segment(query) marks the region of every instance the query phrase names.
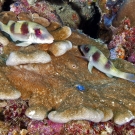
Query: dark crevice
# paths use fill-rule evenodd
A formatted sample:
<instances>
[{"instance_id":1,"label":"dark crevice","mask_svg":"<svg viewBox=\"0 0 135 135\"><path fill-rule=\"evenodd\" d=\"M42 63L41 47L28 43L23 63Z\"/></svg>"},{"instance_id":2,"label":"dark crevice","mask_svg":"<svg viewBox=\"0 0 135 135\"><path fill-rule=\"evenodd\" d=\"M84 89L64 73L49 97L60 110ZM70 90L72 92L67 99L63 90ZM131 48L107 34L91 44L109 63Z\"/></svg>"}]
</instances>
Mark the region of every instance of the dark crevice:
<instances>
[{"instance_id":1,"label":"dark crevice","mask_svg":"<svg viewBox=\"0 0 135 135\"><path fill-rule=\"evenodd\" d=\"M14 0L5 0L4 5L3 3L2 10L5 11L10 11L10 6L13 2L14 4Z\"/></svg>"},{"instance_id":2,"label":"dark crevice","mask_svg":"<svg viewBox=\"0 0 135 135\"><path fill-rule=\"evenodd\" d=\"M101 17L101 14L98 7L96 5L94 1L91 5L92 7L92 9L93 17L92 17L88 20L83 16L85 15L82 15L80 7L79 7L75 4L72 2L68 2L68 0L46 0L50 2L50 3L59 4L63 4L61 3L66 2L71 5L72 9L76 11L80 17L81 21L79 26L78 28L80 29L86 34L93 38L98 38L99 25L98 25L100 21ZM10 5L15 1L13 0L6 0L3 5L2 8L3 11L9 11L10 9Z\"/></svg>"},{"instance_id":3,"label":"dark crevice","mask_svg":"<svg viewBox=\"0 0 135 135\"><path fill-rule=\"evenodd\" d=\"M91 4L93 10L92 13L94 13L92 17L91 18L87 20L82 17L81 19L81 23L80 24L79 29L82 29L84 33L88 35L93 38L98 38L99 24L101 18L101 14L99 10L99 9L94 2Z\"/></svg>"}]
</instances>

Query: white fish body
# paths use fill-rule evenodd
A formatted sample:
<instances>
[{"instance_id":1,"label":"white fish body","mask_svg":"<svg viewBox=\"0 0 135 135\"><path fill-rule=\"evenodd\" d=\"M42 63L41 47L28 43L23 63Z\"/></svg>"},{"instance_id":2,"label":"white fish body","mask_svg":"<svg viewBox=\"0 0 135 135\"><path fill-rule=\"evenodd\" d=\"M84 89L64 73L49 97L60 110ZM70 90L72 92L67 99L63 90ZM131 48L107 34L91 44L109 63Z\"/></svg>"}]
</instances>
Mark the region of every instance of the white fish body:
<instances>
[{"instance_id":1,"label":"white fish body","mask_svg":"<svg viewBox=\"0 0 135 135\"><path fill-rule=\"evenodd\" d=\"M88 69L90 72L91 74L92 72L92 68L94 67L96 68L107 75L109 77L114 77L112 76L118 77L123 79L128 80L132 82L135 82L135 75L130 73L126 73L119 70L115 68L112 62L106 58L104 54L98 49L94 46L90 45L81 45L80 48L81 52L83 53L85 58L89 61L88 65Z\"/></svg>"},{"instance_id":2,"label":"white fish body","mask_svg":"<svg viewBox=\"0 0 135 135\"><path fill-rule=\"evenodd\" d=\"M8 34L9 34L11 38L14 42L19 41L23 42L15 45L20 46L27 46L33 43L44 44L44 43L48 43L48 44L53 42L54 39L52 35L48 32L46 28L39 24L33 22L27 21L16 21L18 22L13 21L9 21L7 25L6 25L1 22L0 23L0 27L1 31L3 31Z\"/></svg>"}]
</instances>

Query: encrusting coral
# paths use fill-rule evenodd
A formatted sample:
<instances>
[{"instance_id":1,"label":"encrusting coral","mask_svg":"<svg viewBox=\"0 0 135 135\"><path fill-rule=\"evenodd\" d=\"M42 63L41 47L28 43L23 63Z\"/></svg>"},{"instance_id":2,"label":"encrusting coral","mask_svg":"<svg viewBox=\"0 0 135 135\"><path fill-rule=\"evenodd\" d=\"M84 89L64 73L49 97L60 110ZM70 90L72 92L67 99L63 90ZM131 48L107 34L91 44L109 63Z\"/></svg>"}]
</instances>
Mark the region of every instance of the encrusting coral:
<instances>
[{"instance_id":1,"label":"encrusting coral","mask_svg":"<svg viewBox=\"0 0 135 135\"><path fill-rule=\"evenodd\" d=\"M7 60L6 61L6 65L11 66L19 65L21 64L36 63L47 63L51 61L51 57L50 56L47 52L39 50L35 51L30 51L32 52L23 51L17 51L11 52Z\"/></svg>"},{"instance_id":2,"label":"encrusting coral","mask_svg":"<svg viewBox=\"0 0 135 135\"><path fill-rule=\"evenodd\" d=\"M54 55L55 56L60 56L64 54L69 50L72 49L72 43L69 41L65 40L65 41L56 42L51 45L50 44L49 51L51 51Z\"/></svg>"},{"instance_id":3,"label":"encrusting coral","mask_svg":"<svg viewBox=\"0 0 135 135\"><path fill-rule=\"evenodd\" d=\"M21 95L21 93L13 87L5 76L3 72L1 70L0 75L0 79L1 77L0 82L0 99L3 100L14 99L18 99Z\"/></svg>"},{"instance_id":4,"label":"encrusting coral","mask_svg":"<svg viewBox=\"0 0 135 135\"><path fill-rule=\"evenodd\" d=\"M135 94L134 90L135 88L135 84L131 82L117 78L109 78L99 71L94 68L92 74L89 73L87 65L87 62L80 58L76 57L77 56L81 57L82 56L78 48L78 45L87 44L91 44L95 46L103 52L108 59L109 57L109 52L105 45L77 31L73 31L67 26L62 27L55 23L51 23L47 28L49 32L53 35L56 42L52 43L53 44L32 45L25 48L18 47L12 42L3 47L3 55L0 56L6 59L8 55L9 56L11 52L18 52L22 51L27 53L32 51L39 52L47 51L50 56L52 60L47 63L22 63L25 65L11 66L6 66L4 61L0 65L0 72L1 76L0 83L1 87L0 92L1 93L4 92L5 96L0 96L1 100L10 99L15 99L19 98L28 102L28 108L25 108L25 115L34 120L28 124L28 128L30 132L34 131L32 127L40 127L44 128L46 126L44 121L33 121L36 120L45 120L46 117L51 119L54 126L56 122L61 123L65 123L65 132L69 129L69 133L75 133L75 129L78 129L75 125L79 125L84 122L85 127L81 124L84 133L86 133L84 129L87 129L89 124L88 121L76 121L79 120L87 120L95 122L104 122L112 120L118 125L122 125L134 119L135 111L135 103L134 98ZM58 42L61 43L65 42L66 39L69 45L71 41L73 47L64 54L57 57L51 54L51 50L49 50L52 45ZM134 65L128 62L121 59L113 60L115 67L123 71L128 72L135 73ZM2 15L1 21L7 23L8 21L8 15L14 13L10 12L4 16L4 13L0 14ZM110 124L106 126L107 128L111 127L111 131L106 132L111 134L114 127ZM84 87L83 91L77 88L78 84ZM15 106L10 105L11 109L15 107L15 112L17 111ZM59 128L60 130L64 124L59 124ZM51 120L47 120L46 124L49 124ZM74 125L75 128L74 129L69 125ZM13 18L17 19L15 13ZM20 120L21 113L19 113L19 118ZM51 131L56 133L56 131L52 130ZM4 90L9 91L5 93ZM86 132L90 134L89 130ZM27 57L24 54L23 57ZM4 114L7 116L9 114ZM25 14L22 16L25 17ZM14 103L18 105L18 103ZM101 130L105 130L105 128ZM79 134L80 132L78 128ZM23 114L24 116L24 109Z\"/></svg>"},{"instance_id":5,"label":"encrusting coral","mask_svg":"<svg viewBox=\"0 0 135 135\"><path fill-rule=\"evenodd\" d=\"M128 17L131 21L131 26L135 26L135 21L134 23L135 18L134 14L135 10L134 5L135 7L135 1L133 0L124 0L124 4L123 5L119 11L117 15L116 19L114 19L113 23L115 27L117 26L118 27L121 21L122 20L126 17Z\"/></svg>"},{"instance_id":6,"label":"encrusting coral","mask_svg":"<svg viewBox=\"0 0 135 135\"><path fill-rule=\"evenodd\" d=\"M75 56L81 56L77 46L83 44L91 44L96 46L109 58L109 52L104 45L99 43L83 34L79 33L76 31L72 32L62 27L56 30L50 31L52 35L57 35L55 40L60 36L60 42L64 42L66 36L69 43L70 41L74 47L63 55L56 57L50 54L52 61L48 63L42 64L29 64L21 65L13 67L1 65L1 71L4 72L6 79L9 80L13 87L14 87L21 92L21 98L25 100L28 99L29 107L26 111L26 115L31 118L39 120L46 118L47 114L50 110L48 117L53 121L61 123L62 122L67 122L73 120L81 120L84 118L94 122L107 121L113 118L115 122L120 125L134 119L134 110L133 106L135 105L134 98L134 84L130 82L121 79L115 78L109 78L100 72L95 69L93 70L93 74L88 73L87 64L84 60ZM116 68L122 68L126 72L130 72L135 73L133 65L125 61L121 60L116 60L114 63ZM17 47L13 44L9 44L3 48L5 55L9 55L11 51L18 51L22 48ZM30 46L25 49L47 51L51 45L44 44L42 45L35 45L32 47ZM80 91L75 87L79 84L85 87L85 91ZM70 37L67 33L71 33ZM94 116L96 112L98 115Z\"/></svg>"}]
</instances>

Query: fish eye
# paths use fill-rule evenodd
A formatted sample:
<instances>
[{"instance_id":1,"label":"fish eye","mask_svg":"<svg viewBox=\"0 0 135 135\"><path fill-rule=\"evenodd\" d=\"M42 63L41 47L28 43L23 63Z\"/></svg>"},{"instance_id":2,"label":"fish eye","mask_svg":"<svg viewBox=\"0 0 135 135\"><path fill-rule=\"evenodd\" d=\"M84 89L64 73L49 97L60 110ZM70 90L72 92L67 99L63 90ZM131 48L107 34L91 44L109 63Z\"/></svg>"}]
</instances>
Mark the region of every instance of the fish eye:
<instances>
[{"instance_id":1,"label":"fish eye","mask_svg":"<svg viewBox=\"0 0 135 135\"><path fill-rule=\"evenodd\" d=\"M35 29L35 34L36 36L40 36L42 34L40 29Z\"/></svg>"},{"instance_id":2,"label":"fish eye","mask_svg":"<svg viewBox=\"0 0 135 135\"><path fill-rule=\"evenodd\" d=\"M88 53L90 49L87 45L86 47L85 45L84 50L87 54Z\"/></svg>"}]
</instances>

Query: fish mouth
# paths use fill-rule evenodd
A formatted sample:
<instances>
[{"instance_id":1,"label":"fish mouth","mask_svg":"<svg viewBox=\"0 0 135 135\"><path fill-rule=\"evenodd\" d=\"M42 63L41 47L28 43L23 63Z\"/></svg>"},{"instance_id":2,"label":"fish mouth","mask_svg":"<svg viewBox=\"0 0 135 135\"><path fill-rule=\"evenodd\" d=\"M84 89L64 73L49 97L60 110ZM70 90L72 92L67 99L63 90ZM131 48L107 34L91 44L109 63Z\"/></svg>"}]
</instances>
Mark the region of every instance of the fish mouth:
<instances>
[{"instance_id":1,"label":"fish mouth","mask_svg":"<svg viewBox=\"0 0 135 135\"><path fill-rule=\"evenodd\" d=\"M46 43L53 43L54 39L55 38L48 38L46 41Z\"/></svg>"},{"instance_id":2,"label":"fish mouth","mask_svg":"<svg viewBox=\"0 0 135 135\"><path fill-rule=\"evenodd\" d=\"M54 40L53 36L49 36L48 38L48 42L49 40L51 44Z\"/></svg>"},{"instance_id":3,"label":"fish mouth","mask_svg":"<svg viewBox=\"0 0 135 135\"><path fill-rule=\"evenodd\" d=\"M43 40L47 43L53 43L54 39L55 38L51 35L48 35L46 38L45 36Z\"/></svg>"},{"instance_id":4,"label":"fish mouth","mask_svg":"<svg viewBox=\"0 0 135 135\"><path fill-rule=\"evenodd\" d=\"M84 54L83 49L85 45L78 45L78 48L81 54L84 56Z\"/></svg>"},{"instance_id":5,"label":"fish mouth","mask_svg":"<svg viewBox=\"0 0 135 135\"><path fill-rule=\"evenodd\" d=\"M44 44L45 43L49 43L47 44L53 43L54 39L53 36L49 36L47 37L41 36L43 37L38 38L40 37L36 38L38 39L40 43Z\"/></svg>"}]
</instances>

